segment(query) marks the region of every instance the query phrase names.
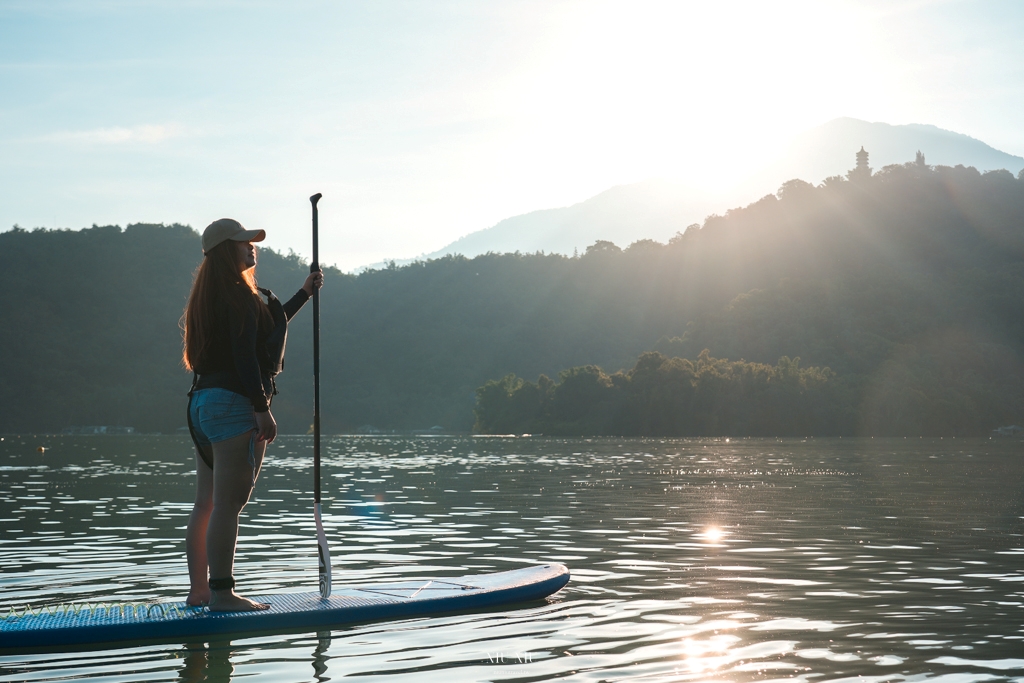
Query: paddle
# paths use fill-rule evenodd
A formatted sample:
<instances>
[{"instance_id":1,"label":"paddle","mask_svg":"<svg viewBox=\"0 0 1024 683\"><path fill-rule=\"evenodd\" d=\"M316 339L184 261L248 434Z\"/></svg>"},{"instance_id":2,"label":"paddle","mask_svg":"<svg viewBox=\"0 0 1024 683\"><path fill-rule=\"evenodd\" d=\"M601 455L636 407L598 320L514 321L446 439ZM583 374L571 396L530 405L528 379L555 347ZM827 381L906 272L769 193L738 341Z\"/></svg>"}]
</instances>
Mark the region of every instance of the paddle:
<instances>
[{"instance_id":1,"label":"paddle","mask_svg":"<svg viewBox=\"0 0 1024 683\"><path fill-rule=\"evenodd\" d=\"M320 358L319 343L319 289L314 286L312 298L313 308L314 395L314 512L317 536L319 565L319 589L321 597L325 599L331 595L331 563L328 545L322 522L320 468L320 412L319 367ZM318 193L310 197L312 208L312 228L313 250L311 272L319 271L318 254L318 211L317 204L322 195Z\"/></svg>"}]
</instances>

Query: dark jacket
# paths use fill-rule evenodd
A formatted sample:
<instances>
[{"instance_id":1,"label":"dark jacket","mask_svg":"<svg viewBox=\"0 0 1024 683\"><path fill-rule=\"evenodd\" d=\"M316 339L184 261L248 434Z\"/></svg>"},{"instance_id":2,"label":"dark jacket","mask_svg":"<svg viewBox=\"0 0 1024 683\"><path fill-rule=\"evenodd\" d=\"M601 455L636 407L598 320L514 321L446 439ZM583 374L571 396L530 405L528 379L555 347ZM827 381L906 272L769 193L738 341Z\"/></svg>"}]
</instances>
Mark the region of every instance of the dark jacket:
<instances>
[{"instance_id":1,"label":"dark jacket","mask_svg":"<svg viewBox=\"0 0 1024 683\"><path fill-rule=\"evenodd\" d=\"M267 369L261 367L258 359L257 348L259 342L267 337L274 327L268 316L259 316L256 298L248 295L244 316L224 298L219 299L215 306L218 319L226 323L216 327L210 345L193 365L198 376L194 389L221 388L249 397L256 413L269 410L269 401L274 389ZM291 319L310 297L301 288L283 307L287 320ZM243 283L237 286L248 289Z\"/></svg>"}]
</instances>

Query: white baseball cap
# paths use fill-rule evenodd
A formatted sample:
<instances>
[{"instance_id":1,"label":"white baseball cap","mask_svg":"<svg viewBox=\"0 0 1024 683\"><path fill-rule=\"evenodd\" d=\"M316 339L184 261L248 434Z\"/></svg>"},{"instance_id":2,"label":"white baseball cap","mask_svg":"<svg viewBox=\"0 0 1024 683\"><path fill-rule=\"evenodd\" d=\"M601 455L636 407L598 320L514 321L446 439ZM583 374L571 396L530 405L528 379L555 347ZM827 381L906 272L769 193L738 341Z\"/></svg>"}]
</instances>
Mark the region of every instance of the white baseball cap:
<instances>
[{"instance_id":1,"label":"white baseball cap","mask_svg":"<svg viewBox=\"0 0 1024 683\"><path fill-rule=\"evenodd\" d=\"M229 240L243 242L256 242L265 240L266 234L264 230L246 230L238 221L228 218L222 218L211 223L204 231L202 237L202 247L205 254L222 242Z\"/></svg>"}]
</instances>

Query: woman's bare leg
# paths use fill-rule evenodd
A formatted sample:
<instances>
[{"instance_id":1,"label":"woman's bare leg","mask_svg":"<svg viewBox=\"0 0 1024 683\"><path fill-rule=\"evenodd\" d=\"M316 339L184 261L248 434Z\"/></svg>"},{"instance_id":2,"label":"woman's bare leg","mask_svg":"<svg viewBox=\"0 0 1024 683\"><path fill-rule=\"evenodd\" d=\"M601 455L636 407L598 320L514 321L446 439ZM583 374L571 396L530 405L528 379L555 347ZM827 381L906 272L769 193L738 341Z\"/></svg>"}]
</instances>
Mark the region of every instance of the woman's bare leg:
<instances>
[{"instance_id":1,"label":"woman's bare leg","mask_svg":"<svg viewBox=\"0 0 1024 683\"><path fill-rule=\"evenodd\" d=\"M213 476L212 510L208 521L206 543L210 579L220 579L232 576L240 513L249 499L265 454L266 442L254 441L254 431L243 435L213 444L214 461ZM268 608L263 604L254 602L238 595L231 589L212 591L210 603L210 611L243 611ZM253 450L250 462L250 446L251 440Z\"/></svg>"},{"instance_id":2,"label":"woman's bare leg","mask_svg":"<svg viewBox=\"0 0 1024 683\"><path fill-rule=\"evenodd\" d=\"M187 604L195 606L209 604L210 598L207 552L207 528L213 505L213 472L197 451L196 460L197 481L195 503L189 519L186 536L186 550L190 582L190 590L186 600ZM207 457L211 457L212 450L208 446L204 447Z\"/></svg>"}]
</instances>

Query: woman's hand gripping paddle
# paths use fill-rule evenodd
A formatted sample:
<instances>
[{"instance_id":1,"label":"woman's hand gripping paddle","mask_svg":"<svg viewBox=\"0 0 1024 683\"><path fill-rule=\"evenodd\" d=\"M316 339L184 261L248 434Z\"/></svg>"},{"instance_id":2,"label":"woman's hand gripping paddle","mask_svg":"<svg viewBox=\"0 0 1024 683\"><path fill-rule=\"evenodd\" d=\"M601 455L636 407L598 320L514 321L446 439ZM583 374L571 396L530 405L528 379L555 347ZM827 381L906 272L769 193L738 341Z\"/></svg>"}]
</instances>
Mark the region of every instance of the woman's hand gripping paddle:
<instances>
[{"instance_id":1,"label":"woman's hand gripping paddle","mask_svg":"<svg viewBox=\"0 0 1024 683\"><path fill-rule=\"evenodd\" d=\"M319 368L320 357L319 342L319 288L313 286L313 341L314 363L314 493L314 512L318 546L319 590L323 600L331 595L331 563L329 549L322 522L320 472L320 440L321 434L320 415ZM320 268L318 261L318 211L317 204L322 195L318 193L310 197L312 208L312 228L313 250L311 272L317 272Z\"/></svg>"}]
</instances>

